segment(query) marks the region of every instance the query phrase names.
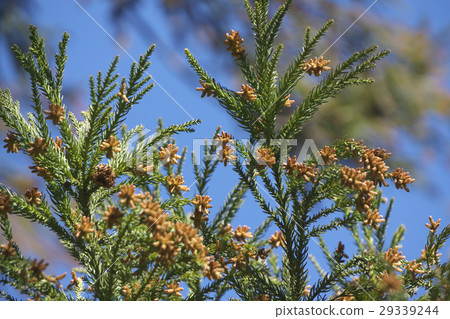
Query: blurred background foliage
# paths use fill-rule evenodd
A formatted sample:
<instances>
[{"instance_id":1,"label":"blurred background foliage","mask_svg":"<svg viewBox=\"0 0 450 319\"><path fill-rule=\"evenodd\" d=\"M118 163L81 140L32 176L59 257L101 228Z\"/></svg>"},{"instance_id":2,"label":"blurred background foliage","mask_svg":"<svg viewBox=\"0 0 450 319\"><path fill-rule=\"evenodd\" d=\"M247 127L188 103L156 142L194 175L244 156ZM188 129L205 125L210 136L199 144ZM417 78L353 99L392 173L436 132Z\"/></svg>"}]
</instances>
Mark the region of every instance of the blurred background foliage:
<instances>
[{"instance_id":1,"label":"blurred background foliage","mask_svg":"<svg viewBox=\"0 0 450 319\"><path fill-rule=\"evenodd\" d=\"M419 166L423 164L422 160L403 156L402 140L406 137L423 150L425 157L433 158L436 154L445 159L447 174L450 161L449 136L442 133L442 128L449 127L450 113L450 94L448 77L445 70L448 54L447 28L432 32L425 18L414 27L401 22L401 16L406 4L404 0L379 1L360 19L361 14L372 4L374 0L295 0L282 30L278 41L285 44L284 55L290 58L302 44L303 30L309 25L315 30L331 17L337 21L314 54L332 60L332 67L355 51L376 44L393 52L373 72L372 76L377 80L377 84L361 88L350 88L340 94L325 107L320 109L304 129L299 139L313 138L318 146L327 144L337 138L348 137L365 140L369 146L383 146L393 153L393 164L408 168L416 179L422 172ZM104 2L108 9L101 14L109 16L114 37L124 45L140 41L144 43L155 42L167 65L193 89L199 85L181 53L185 47L193 48L207 70L227 71L229 82L224 85L239 87L241 82L233 60L223 43L225 35L232 28L239 31L245 40L244 44L252 53L251 35L240 0L156 0L149 2L141 0L109 0ZM0 87L10 88L16 98L25 102L29 95L28 81L17 66L9 48L14 42L25 49L28 42L27 29L39 13L38 6L46 3L41 1L31 4L32 0L0 0ZM39 185L39 181L27 171L20 175L10 168L15 158L1 154L0 182L7 185L13 185L16 191L23 193L32 185ZM29 224L22 224L18 236L23 240L18 242L27 246L38 255L43 255L42 246L55 245L52 238L41 239ZM313 76L303 80L292 97L297 103L278 120L283 121L317 81ZM66 102L76 99L79 87L65 86ZM40 27L40 33L47 37L60 37L52 33L52 21L48 21L47 29ZM152 14L161 14L165 25L158 25L150 18ZM78 0L87 10L100 0ZM4 126L0 122L0 134L2 138L6 135ZM149 6L158 8L157 13L149 11ZM28 104L22 102L22 107L26 109ZM56 41L48 41L48 45L53 45Z\"/></svg>"}]
</instances>

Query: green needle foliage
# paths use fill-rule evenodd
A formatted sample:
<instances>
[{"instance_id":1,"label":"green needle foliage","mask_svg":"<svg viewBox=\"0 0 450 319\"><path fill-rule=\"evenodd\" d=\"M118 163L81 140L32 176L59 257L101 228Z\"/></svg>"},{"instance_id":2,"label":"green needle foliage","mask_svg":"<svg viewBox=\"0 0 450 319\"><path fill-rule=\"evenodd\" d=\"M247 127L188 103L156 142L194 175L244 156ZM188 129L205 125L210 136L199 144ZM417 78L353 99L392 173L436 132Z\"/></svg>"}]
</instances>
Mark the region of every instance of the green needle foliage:
<instances>
[{"instance_id":1,"label":"green needle foliage","mask_svg":"<svg viewBox=\"0 0 450 319\"><path fill-rule=\"evenodd\" d=\"M60 300L85 299L115 300L124 299L165 299L178 298L177 283L184 277L194 277L203 264L198 249L204 250L197 235L191 233L199 242L197 246L181 251L185 239L177 237L192 229L179 216L167 217L170 212L191 202L177 193L178 184L169 192L174 194L165 200L155 192L157 186L163 185L169 188L171 178L159 171L158 164L160 160L157 146L161 146L175 134L192 131L198 120L168 127L159 126L156 134L146 137L143 125L129 131L123 123L132 106L136 105L152 87L147 71L150 66L149 59L154 49L154 45L131 66L129 76L118 83L119 75L115 71L120 58L115 58L104 75L100 72L89 79L90 93L90 104L81 121L64 106L61 89L69 36L64 34L55 58L56 74L52 73L45 55L44 40L39 37L36 28L30 27L31 51L26 53L13 46L13 51L29 75L31 82L34 113L30 113L27 118L22 116L18 103L13 101L9 91L1 90L1 118L11 130L6 139L8 150L14 153L21 150L34 160L33 171L44 178L48 199L35 187L24 195L17 194L0 184L0 224L9 245L2 245L1 281L36 299ZM78 270L72 272L72 280L65 290L60 283L64 276L48 276L44 274L47 262L25 259L14 241L8 217L9 214L15 214L46 226L57 235L63 245L81 266ZM165 241L172 241L172 247L161 248ZM139 195L134 192L136 185L143 189ZM54 127L50 129L46 119L53 120ZM43 103L48 103L50 110L44 110ZM120 195L118 201L111 200L116 194ZM175 263L175 254L181 260ZM77 278L77 272L86 274ZM165 257L158 250L168 253Z\"/></svg>"},{"instance_id":2,"label":"green needle foliage","mask_svg":"<svg viewBox=\"0 0 450 319\"><path fill-rule=\"evenodd\" d=\"M244 1L254 36L255 53L251 55L246 52L238 32L231 30L225 41L241 71L245 83L238 92L224 87L202 68L189 50L185 51L188 60L200 79L202 96L213 96L250 136L251 146L235 141L235 149L225 143L219 153L223 158L233 162L233 168L250 191L262 210L281 232L279 236L283 250L281 265L253 264L241 271L239 279L231 281L241 299L286 300L313 300L326 298L341 299L375 300L412 297L419 287L428 287L419 277L430 271L446 273L447 266L436 259L425 261L423 256L414 261L406 262L400 252L394 253L403 237L404 227L400 227L395 234L390 247L385 247L386 225L392 206L390 204L385 221L379 213L381 202L381 186L388 187L387 180L392 179L397 187L410 191L406 185L414 181L401 168L391 172L384 161L391 155L384 150L370 149L355 140L340 140L298 163L296 157L286 159L287 151L277 145L278 141L291 139L299 133L304 125L324 103L348 86L373 83L373 79L364 77L364 73L374 68L376 62L386 56L390 51L377 51L376 45L355 53L331 69L328 61L312 56L316 45L333 23L329 21L313 35L309 27L305 33L303 46L297 53L284 74L278 74L277 67L284 45L274 43L283 19L292 1L285 1L269 19L269 1L260 0L251 5L249 1ZM326 73L320 82L301 101L285 124L278 125L277 118L285 107L289 107L296 102L288 98L301 79L307 75L320 76ZM341 242L334 252L330 252L321 236L329 231L345 228L354 235L358 250L352 259L344 251L344 246ZM322 279L315 283L310 282L309 246L320 244L329 263L327 272L311 257ZM346 165L362 162L362 167L351 168ZM448 225L442 232L442 240L449 229ZM402 264L396 269L391 266L397 263ZM446 292L441 291L448 299L448 288ZM430 243L426 247L436 247ZM360 235L361 228L365 236Z\"/></svg>"},{"instance_id":3,"label":"green needle foliage","mask_svg":"<svg viewBox=\"0 0 450 319\"><path fill-rule=\"evenodd\" d=\"M239 92L225 88L206 72L187 49L187 59L200 79L202 96L212 96L249 135L250 144L235 140L219 127L213 134L213 143L206 142L201 164L192 156L196 186L194 197L184 197L189 190L182 176L187 149L180 152L173 135L191 131L200 120L164 127L161 119L152 135L140 125L128 131L124 123L128 113L153 87L148 72L153 45L131 67L129 76L122 78L115 71L119 61L117 56L105 74L101 72L89 79L90 105L79 120L63 102L62 83L69 36L64 34L55 58L55 73L45 54L45 45L34 27L30 28L30 51L22 52L17 46L12 49L30 78L33 110L25 118L8 90L0 90L0 117L10 129L5 141L8 153L23 152L33 160L32 171L44 179L43 192L34 186L23 195L0 183L0 226L7 243L0 245L0 279L2 285L11 287L35 300L221 300L227 291L243 300L395 300L413 298L426 300L449 299L449 266L441 261L439 252L450 235L450 225L442 227L430 217L429 235L420 257L408 262L399 250L406 229L401 225L388 243L385 229L393 208L390 201L383 219L380 213L385 210L381 189L391 181L399 188L409 191L408 185L414 181L403 169L390 170L385 162L391 154L382 149L371 149L351 139L339 140L309 156L289 157L290 140L298 133L319 107L346 87L374 82L363 74L389 53L373 47L355 53L339 64L313 56L315 46L332 25L331 20L314 34L306 30L303 45L284 74L279 76L277 69L283 47L275 42L283 20L292 1L288 0L269 19L269 0L259 0L252 5L244 1L255 39L255 53L249 57L238 32L231 30L225 42L240 68L245 82ZM25 257L14 239L9 215L17 215L43 225L53 232L79 265L71 271L71 281L65 275L50 275L45 272L48 263ZM215 182L213 173L220 163L231 166L240 179L210 220L212 200L208 195L208 186ZM252 232L246 225L231 226L248 191L262 211L263 223ZM322 236L335 230L348 231L354 238L356 250L353 256L348 256L341 241L337 247L328 247ZM308 75L322 76L320 83L296 106L289 96L301 79ZM322 250L328 265L322 267L308 251L316 243ZM285 107L296 107L285 125L278 125L277 117ZM2 290L0 296L8 301L16 298ZM311 274L316 267L320 279L313 282ZM265 236L270 226L278 228L272 236Z\"/></svg>"}]
</instances>

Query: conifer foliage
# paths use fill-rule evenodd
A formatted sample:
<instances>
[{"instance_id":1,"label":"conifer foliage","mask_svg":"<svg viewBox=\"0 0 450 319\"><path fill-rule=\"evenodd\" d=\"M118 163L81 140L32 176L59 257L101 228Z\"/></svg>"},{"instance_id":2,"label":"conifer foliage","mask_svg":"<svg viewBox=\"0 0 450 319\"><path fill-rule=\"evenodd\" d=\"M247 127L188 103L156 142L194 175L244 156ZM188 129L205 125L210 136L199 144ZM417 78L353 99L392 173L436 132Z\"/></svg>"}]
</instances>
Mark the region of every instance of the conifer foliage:
<instances>
[{"instance_id":1,"label":"conifer foliage","mask_svg":"<svg viewBox=\"0 0 450 319\"><path fill-rule=\"evenodd\" d=\"M190 51L186 50L187 60L199 77L201 97L214 98L249 136L250 145L234 140L231 134L218 128L213 135L214 143L205 145L201 164L192 156L196 184L192 191L182 175L188 149L179 150L173 135L191 132L199 120L166 127L159 121L155 133L148 137L142 125L129 130L124 123L129 112L152 88L149 59L155 47L151 46L132 66L127 77L121 78L115 71L119 61L116 56L105 74L101 72L89 79L90 103L80 121L63 102L62 86L69 36L64 34L60 43L53 72L45 53L44 39L39 36L35 27L30 27L30 49L23 53L16 45L12 50L30 78L33 111L24 116L8 90L0 90L0 117L10 129L4 141L8 154L22 152L34 160L30 170L43 178L43 188L31 188L24 194L17 194L10 187L0 184L0 225L6 242L0 245L0 282L36 300L221 300L227 291L242 300L393 300L413 298L427 300L450 299L448 264L442 261L440 250L450 235L450 226L429 218L429 232L423 251L410 261L400 251L405 228L401 225L387 243L386 228L394 204L383 199L382 188L391 185L409 192L408 185L415 181L402 169L391 170L386 164L391 154L385 150L370 148L352 139L338 140L303 160L289 155L289 146L283 148L283 141L292 139L323 104L348 86L373 83L363 75L389 53L374 46L355 53L339 64L313 54L315 47L334 22L329 20L316 33L307 28L302 46L283 75L278 73L277 66L284 46L275 41L292 0L287 0L269 18L269 0L258 0L253 3L244 1L254 36L255 52L248 52L245 41L234 29L225 35L225 44L241 70L245 83L235 90L224 87L203 69ZM9 215L16 215L41 224L57 235L61 243L80 265L71 272L70 283L66 273L53 276L46 271L48 262L25 257L14 239ZM208 195L208 185L216 183L213 172L222 163L239 176L239 183L230 192L221 206ZM251 193L266 220L254 231L245 225L232 225L247 192ZM356 251L352 256L344 249L352 243L341 242L335 247L329 247L322 236L331 231L347 232L353 237ZM292 91L305 75L318 77L321 81L298 103L291 98ZM324 267L308 252L312 245L320 245L328 264ZM281 123L277 117L285 107L295 108L287 122ZM14 296L1 290L1 298L15 300ZM314 270L320 274L318 281L311 280ZM274 234L266 234L271 225L277 228ZM419 297L417 290L424 287Z\"/></svg>"}]
</instances>

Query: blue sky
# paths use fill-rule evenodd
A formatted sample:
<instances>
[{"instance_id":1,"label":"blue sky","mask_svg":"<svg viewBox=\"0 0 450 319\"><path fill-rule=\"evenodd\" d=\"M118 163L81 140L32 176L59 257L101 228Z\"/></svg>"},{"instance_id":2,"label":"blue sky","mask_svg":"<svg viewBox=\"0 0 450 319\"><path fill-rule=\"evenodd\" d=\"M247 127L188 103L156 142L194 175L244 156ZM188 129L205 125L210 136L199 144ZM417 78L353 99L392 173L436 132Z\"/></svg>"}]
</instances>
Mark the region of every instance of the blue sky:
<instances>
[{"instance_id":1,"label":"blue sky","mask_svg":"<svg viewBox=\"0 0 450 319\"><path fill-rule=\"evenodd\" d=\"M200 99L200 95L194 90L198 83L193 71L190 79L177 75L159 50L157 39L148 39L144 42L129 29L128 39L117 39L135 60L151 44L156 42L157 48L153 56L150 71L154 79L158 83L141 103L132 110L126 123L130 127L141 124L153 129L159 116L163 118L166 125L187 121L193 118L200 118L203 122L194 133L177 137L177 145L190 147L193 138L210 138L218 124L238 138L247 137L212 99ZM69 58L66 69L66 86L81 89L79 95L71 99L73 111L77 114L89 104L87 78L99 70L106 70L113 57L119 54L121 58L118 72L126 77L132 60L74 1L48 0L31 1L36 7L35 21L31 22L45 33L47 44L55 47L63 32L67 31L71 36L69 47ZM447 185L449 170L448 159L441 158L438 153L436 159L423 170L424 174L433 177L433 190L412 186L411 193L397 190L393 187L386 189L385 197L395 197L394 209L390 227L391 231L401 224L405 225L407 229L403 251L409 259L417 258L424 245L427 230L424 226L428 215L442 219L444 225L450 221L450 189ZM404 6L401 10L398 4L386 14L398 19L399 23L417 27L422 19L427 19L433 33L437 33L450 24L447 14L450 8L449 2L445 0L429 2L419 0L403 1ZM215 176L215 180L210 187L214 208L218 209L222 203L226 194L238 181L230 167L220 167ZM79 1L105 30L116 38L115 29L108 15L106 1ZM172 41L161 9L156 5L156 1L149 2L143 8L157 33L170 45ZM260 211L248 195L246 202L234 225L245 224L254 228L262 221ZM230 81L231 75L216 68L214 61L217 57L191 43L191 50L201 63L218 78ZM422 162L423 147L403 132L398 132L402 138L402 148L406 159ZM445 134L449 134L448 119L431 119L432 125L438 125ZM48 270L58 273L71 271L61 262L56 261ZM184 172L186 182L189 186L194 180L191 167L187 165ZM341 234L329 236L330 241L341 240ZM20 170L24 163L20 161L13 165L14 169ZM52 255L44 250L35 254L41 256ZM384 5L381 0L376 5L381 11ZM316 249L312 243L311 251L317 255ZM185 61L181 68L187 68L189 64ZM180 59L184 60L183 52L179 51ZM7 154L2 149L1 158ZM9 67L4 62L1 67ZM14 84L11 89L14 95ZM180 105L187 111L181 110Z\"/></svg>"}]
</instances>

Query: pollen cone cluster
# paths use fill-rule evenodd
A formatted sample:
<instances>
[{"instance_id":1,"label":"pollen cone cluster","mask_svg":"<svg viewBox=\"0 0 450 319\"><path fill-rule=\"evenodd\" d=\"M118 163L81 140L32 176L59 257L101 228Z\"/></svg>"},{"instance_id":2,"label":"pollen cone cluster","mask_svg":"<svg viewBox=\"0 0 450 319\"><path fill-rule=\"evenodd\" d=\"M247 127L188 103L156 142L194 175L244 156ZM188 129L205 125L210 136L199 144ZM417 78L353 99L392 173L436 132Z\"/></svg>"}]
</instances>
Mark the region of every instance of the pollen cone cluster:
<instances>
[{"instance_id":1,"label":"pollen cone cluster","mask_svg":"<svg viewBox=\"0 0 450 319\"><path fill-rule=\"evenodd\" d=\"M329 60L324 60L323 56L319 58L315 57L314 59L310 59L309 61L304 63L302 67L303 70L310 75L314 74L316 77L320 76L322 72L328 71L332 69L331 68L327 66L331 61Z\"/></svg>"},{"instance_id":2,"label":"pollen cone cluster","mask_svg":"<svg viewBox=\"0 0 450 319\"><path fill-rule=\"evenodd\" d=\"M230 33L226 33L226 40L223 42L228 46L227 51L231 51L233 57L242 58L245 54L245 49L243 45L242 44L245 40L240 37L239 32L232 29Z\"/></svg>"}]
</instances>

